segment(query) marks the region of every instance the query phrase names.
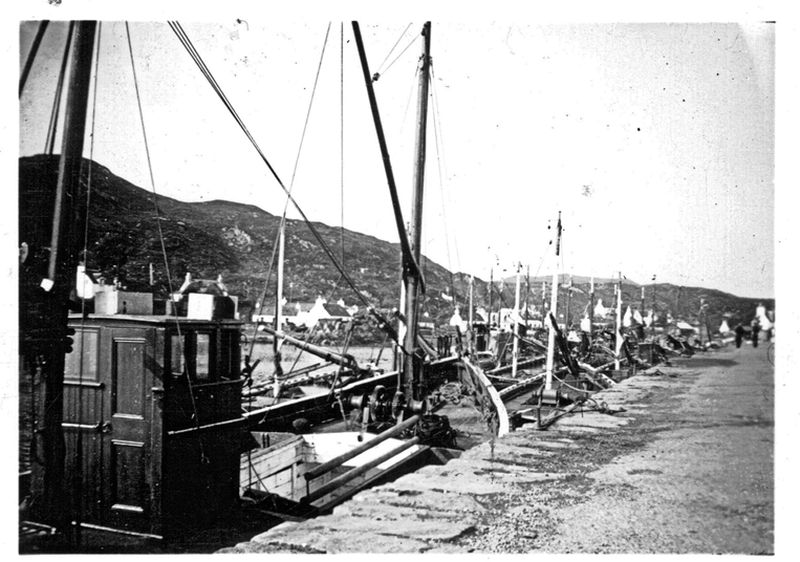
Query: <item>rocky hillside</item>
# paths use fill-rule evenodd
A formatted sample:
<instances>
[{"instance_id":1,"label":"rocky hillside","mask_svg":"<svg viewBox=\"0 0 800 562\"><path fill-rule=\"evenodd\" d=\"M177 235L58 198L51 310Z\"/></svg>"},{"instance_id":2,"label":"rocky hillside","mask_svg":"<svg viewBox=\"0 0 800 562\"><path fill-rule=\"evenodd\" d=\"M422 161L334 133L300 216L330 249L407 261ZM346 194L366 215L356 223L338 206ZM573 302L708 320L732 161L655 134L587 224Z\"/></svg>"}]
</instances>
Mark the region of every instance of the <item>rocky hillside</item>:
<instances>
[{"instance_id":1,"label":"rocky hillside","mask_svg":"<svg viewBox=\"0 0 800 562\"><path fill-rule=\"evenodd\" d=\"M240 308L245 312L261 298L280 218L251 205L222 201L188 203L158 195L159 219L155 213L152 193L134 185L93 162L89 230L88 265L110 279L116 276L129 290L149 290L149 263L154 265L156 293L167 294L168 285L159 232L160 225L173 286L180 286L187 270L196 278L214 278L221 273L231 292L240 297ZM313 301L319 294L334 301L342 298L347 305L360 304L319 247L308 227L301 221L288 220L286 236L286 297L293 301ZM344 230L345 267L365 296L378 308L390 309L398 305L400 245L355 232ZM658 284L656 288L658 308L694 321L702 298L708 302L710 320L718 325L724 313L747 319L751 317L758 300L741 298L714 290ZM20 242L24 241L31 221L49 224L48 197L56 181L58 157L41 155L19 159L20 218ZM469 276L461 273L454 274L427 258L423 263L428 288L423 303L424 318L444 324L453 312L453 286L457 302L463 305L467 296ZM514 281L496 282L492 307L514 305ZM584 292L573 291L572 314L582 311L588 299L588 278L578 278L574 286ZM338 254L340 246L340 228L314 223L321 235ZM612 280L596 281L596 293L609 307L613 299ZM488 282L475 279L475 303L480 306L488 305ZM625 282L624 299L636 305L640 299L639 285ZM541 305L541 280L531 281L530 305ZM28 202L37 197L44 202L32 211ZM652 304L652 288L647 285L647 308ZM774 300L763 301L767 308L774 308ZM566 300L566 289L562 289L562 300Z\"/></svg>"}]
</instances>

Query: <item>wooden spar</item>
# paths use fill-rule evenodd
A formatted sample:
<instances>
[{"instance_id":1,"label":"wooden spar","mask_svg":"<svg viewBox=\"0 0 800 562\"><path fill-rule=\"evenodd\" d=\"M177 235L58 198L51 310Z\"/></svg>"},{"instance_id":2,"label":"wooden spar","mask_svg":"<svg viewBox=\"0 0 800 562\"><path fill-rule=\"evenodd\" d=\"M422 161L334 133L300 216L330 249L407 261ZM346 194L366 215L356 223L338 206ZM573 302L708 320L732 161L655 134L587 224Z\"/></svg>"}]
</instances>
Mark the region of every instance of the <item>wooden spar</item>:
<instances>
[{"instance_id":1,"label":"wooden spar","mask_svg":"<svg viewBox=\"0 0 800 562\"><path fill-rule=\"evenodd\" d=\"M573 280L572 275L570 275L569 286L568 290L566 303L565 324L566 330L569 331L571 324L571 301L573 286Z\"/></svg>"},{"instance_id":2,"label":"wooden spar","mask_svg":"<svg viewBox=\"0 0 800 562\"><path fill-rule=\"evenodd\" d=\"M41 43L49 23L49 20L44 20L39 23L36 35L31 46L27 59L20 76L19 87L19 97L21 97L29 74Z\"/></svg>"},{"instance_id":3,"label":"wooden spar","mask_svg":"<svg viewBox=\"0 0 800 562\"><path fill-rule=\"evenodd\" d=\"M488 313L487 324L489 331L489 336L491 340L491 321L493 304L492 300L493 296L493 268L490 268L490 282L488 288Z\"/></svg>"},{"instance_id":4,"label":"wooden spar","mask_svg":"<svg viewBox=\"0 0 800 562\"><path fill-rule=\"evenodd\" d=\"M642 318L644 318L645 298L645 289L643 285L641 288L641 298L640 309L640 313L642 316Z\"/></svg>"},{"instance_id":5,"label":"wooden spar","mask_svg":"<svg viewBox=\"0 0 800 562\"><path fill-rule=\"evenodd\" d=\"M525 307L525 314L524 318L526 330L529 328L529 306L530 284L530 267L528 264L526 267L526 285L524 305Z\"/></svg>"},{"instance_id":6,"label":"wooden spar","mask_svg":"<svg viewBox=\"0 0 800 562\"><path fill-rule=\"evenodd\" d=\"M48 292L45 310L49 321L53 327L49 349L43 350L44 394L37 417L37 449L33 457L41 461L41 470L33 470L32 487L36 514L43 522L53 522L57 528L63 528L72 516L65 505L65 444L63 430L63 390L65 355L64 345L68 322L68 301L75 277L85 220L85 211L80 179L96 26L96 21L81 21L75 28L67 95L62 146L55 197L48 269L49 287L42 286Z\"/></svg>"},{"instance_id":7,"label":"wooden spar","mask_svg":"<svg viewBox=\"0 0 800 562\"><path fill-rule=\"evenodd\" d=\"M548 337L548 350L546 368L545 390L549 390L552 388L552 379L555 355L555 332L552 326L549 326ZM557 258L554 263L551 293L551 301L550 314L555 317L557 313L558 283L558 275ZM555 256L558 257L560 253L561 225L561 213L559 212L556 233Z\"/></svg>"},{"instance_id":8,"label":"wooden spar","mask_svg":"<svg viewBox=\"0 0 800 562\"><path fill-rule=\"evenodd\" d=\"M273 336L274 340L281 339L295 347L301 349L325 360L355 371L361 371L356 359L352 355L344 353L344 354L337 353L293 337L286 334L281 331L277 331L267 325L263 325L263 330L267 333Z\"/></svg>"},{"instance_id":9,"label":"wooden spar","mask_svg":"<svg viewBox=\"0 0 800 562\"><path fill-rule=\"evenodd\" d=\"M521 265L518 264L516 275L515 294L514 317L513 330L512 361L512 378L517 376L518 353L519 345L519 321L520 293L520 269Z\"/></svg>"},{"instance_id":10,"label":"wooden spar","mask_svg":"<svg viewBox=\"0 0 800 562\"><path fill-rule=\"evenodd\" d=\"M365 473L371 469L387 461L419 443L420 437L416 436L403 442L398 446L375 458L336 477L300 500L305 504L310 503L328 494L341 488L344 484Z\"/></svg>"},{"instance_id":11,"label":"wooden spar","mask_svg":"<svg viewBox=\"0 0 800 562\"><path fill-rule=\"evenodd\" d=\"M620 366L620 355L622 348L622 337L621 314L622 288L622 279L621 272L619 272L619 280L617 284L616 295L615 336L615 370L619 370Z\"/></svg>"},{"instance_id":12,"label":"wooden spar","mask_svg":"<svg viewBox=\"0 0 800 562\"><path fill-rule=\"evenodd\" d=\"M398 376L401 376L403 363L402 357L398 345L394 344L395 353L394 362L394 367L398 372ZM397 331L398 335L398 342L404 341L406 330L406 324L402 316L398 314L398 327ZM401 279L399 307L398 310L401 311L405 310L406 292L405 284ZM402 385L398 384L398 388Z\"/></svg>"},{"instance_id":13,"label":"wooden spar","mask_svg":"<svg viewBox=\"0 0 800 562\"><path fill-rule=\"evenodd\" d=\"M403 279L411 274L419 276L419 282L424 289L424 280L419 265L419 258L415 259L410 246L409 235L406 231L398 196L390 159L372 82L372 77L369 68L358 22L353 21L352 25L355 39L372 114L383 162L391 199L396 226L400 240L403 262Z\"/></svg>"},{"instance_id":14,"label":"wooden spar","mask_svg":"<svg viewBox=\"0 0 800 562\"><path fill-rule=\"evenodd\" d=\"M278 254L275 313L274 318L276 332L273 337L274 378L273 381L273 396L276 400L280 397L281 387L280 380L283 375L283 370L281 364L281 351L280 351L282 340L280 336L283 322L282 311L284 263L285 235L285 222L282 218L279 227Z\"/></svg>"},{"instance_id":15,"label":"wooden spar","mask_svg":"<svg viewBox=\"0 0 800 562\"><path fill-rule=\"evenodd\" d=\"M654 273L653 278L653 311L651 319L651 323L650 327L651 331L651 336L655 342L655 329L656 307L656 276ZM682 289L683 288L679 287L676 297L676 308L675 306L676 314L679 309L678 307L680 295Z\"/></svg>"},{"instance_id":16,"label":"wooden spar","mask_svg":"<svg viewBox=\"0 0 800 562\"><path fill-rule=\"evenodd\" d=\"M474 327L473 304L473 298L474 280L472 276L470 276L469 287L469 305L468 320L469 332L468 349L471 355L474 351Z\"/></svg>"},{"instance_id":17,"label":"wooden spar","mask_svg":"<svg viewBox=\"0 0 800 562\"><path fill-rule=\"evenodd\" d=\"M417 114L417 133L415 147L415 160L413 184L412 211L410 229L411 250L415 263L420 263L422 234L422 220L424 177L426 149L427 106L429 86L431 34L431 22L426 22L423 27L423 51L420 59ZM415 375L418 370L414 351L417 346L417 317L419 308L418 295L421 276L416 272L406 276L406 303L405 314L407 329L404 341L404 346L407 352L404 362L402 389L407 399L420 399L419 390L420 383Z\"/></svg>"},{"instance_id":18,"label":"wooden spar","mask_svg":"<svg viewBox=\"0 0 800 562\"><path fill-rule=\"evenodd\" d=\"M542 281L542 292L541 305L542 327L546 326L546 322L545 318L547 311L547 304L546 293L547 289L546 285L546 281Z\"/></svg>"},{"instance_id":19,"label":"wooden spar","mask_svg":"<svg viewBox=\"0 0 800 562\"><path fill-rule=\"evenodd\" d=\"M369 440L307 471L304 476L307 481L314 479L323 474L341 465L347 461L376 446L386 440L399 434L415 425L420 419L420 415L415 415L402 422L393 426Z\"/></svg>"},{"instance_id":20,"label":"wooden spar","mask_svg":"<svg viewBox=\"0 0 800 562\"><path fill-rule=\"evenodd\" d=\"M594 308L595 305L594 300L595 295L594 288L594 279L593 275L590 279L590 291L589 314L589 339L591 344L593 336L593 330Z\"/></svg>"}]
</instances>

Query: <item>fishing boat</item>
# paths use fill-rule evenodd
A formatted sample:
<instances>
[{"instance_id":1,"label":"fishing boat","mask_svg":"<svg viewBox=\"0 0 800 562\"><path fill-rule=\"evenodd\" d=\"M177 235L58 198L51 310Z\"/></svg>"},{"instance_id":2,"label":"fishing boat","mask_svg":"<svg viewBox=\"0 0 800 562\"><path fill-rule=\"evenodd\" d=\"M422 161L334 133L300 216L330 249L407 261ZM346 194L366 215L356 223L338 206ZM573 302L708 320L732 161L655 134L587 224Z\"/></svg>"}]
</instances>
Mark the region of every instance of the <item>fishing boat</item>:
<instances>
[{"instance_id":1,"label":"fishing boat","mask_svg":"<svg viewBox=\"0 0 800 562\"><path fill-rule=\"evenodd\" d=\"M405 304L402 339L389 321L370 305L368 309L395 342L402 356L402 369L383 373L361 365L345 353L330 352L281 332L279 323L271 331L275 341L296 346L338 365L332 382L322 392L295 397L275 391L272 405L243 410L242 393L257 365L241 355L241 324L227 295L186 294L185 317L174 300L155 315L153 297L109 288L103 307L89 314L80 298L79 312L70 314L70 292L74 290L81 249L85 260L86 195L92 176L91 161L82 158L97 22L70 22L65 59L71 61L67 81L63 144L54 196L46 180L36 185L41 191L23 194L20 215L38 219L25 222L19 237L25 248L21 275L21 380L29 380L35 406L30 489L23 514L28 529L48 529L68 537L74 548L85 532L100 531L151 539L178 539L247 504L265 509L281 498L297 513L308 516L336 505L357 491L425 463L448 461L454 436L445 413L456 401L471 400L484 432L496 437L508 431L508 416L500 396L484 373L465 354L440 357L418 334L419 291L425 286L419 264L431 26L426 22L420 68L414 202L410 236L405 232L358 24L353 27L393 203L403 252ZM287 200L295 205L313 232L313 227L286 188ZM178 38L189 39L178 23L170 23ZM330 251L326 251L349 284L353 283ZM187 40L184 44L197 62L202 60ZM287 386L277 372L273 381Z\"/></svg>"}]
</instances>

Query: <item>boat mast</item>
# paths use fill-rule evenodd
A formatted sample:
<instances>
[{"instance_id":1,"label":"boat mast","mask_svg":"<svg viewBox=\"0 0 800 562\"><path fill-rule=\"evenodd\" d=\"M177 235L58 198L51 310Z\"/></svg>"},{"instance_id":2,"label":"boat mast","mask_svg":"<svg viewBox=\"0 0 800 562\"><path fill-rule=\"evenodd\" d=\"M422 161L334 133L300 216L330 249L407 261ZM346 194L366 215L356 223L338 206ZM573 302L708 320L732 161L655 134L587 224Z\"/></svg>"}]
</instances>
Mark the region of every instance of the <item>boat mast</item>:
<instances>
[{"instance_id":1,"label":"boat mast","mask_svg":"<svg viewBox=\"0 0 800 562\"><path fill-rule=\"evenodd\" d=\"M471 355L474 351L474 327L473 304L473 298L474 280L472 276L470 276L469 285L469 310L468 315L469 337L469 346L468 348Z\"/></svg>"},{"instance_id":2,"label":"boat mast","mask_svg":"<svg viewBox=\"0 0 800 562\"><path fill-rule=\"evenodd\" d=\"M553 275L552 280L550 313L556 320L558 291L558 279L559 275L558 268L558 257L560 253L561 233L562 228L561 223L561 215L559 211L556 233L555 256ZM547 322L548 328L548 347L546 367L545 389L549 391L552 387L552 379L554 367L555 343L555 328L551 322Z\"/></svg>"},{"instance_id":3,"label":"boat mast","mask_svg":"<svg viewBox=\"0 0 800 562\"><path fill-rule=\"evenodd\" d=\"M488 311L487 326L489 334L491 334L491 328L492 322L491 322L493 303L493 268L490 268L490 282L488 288Z\"/></svg>"},{"instance_id":4,"label":"boat mast","mask_svg":"<svg viewBox=\"0 0 800 562\"><path fill-rule=\"evenodd\" d=\"M594 317L595 297L594 278L595 277L591 276L590 281L590 290L589 313L589 340L591 343L593 336L593 323Z\"/></svg>"},{"instance_id":5,"label":"boat mast","mask_svg":"<svg viewBox=\"0 0 800 562\"><path fill-rule=\"evenodd\" d=\"M283 322L282 311L284 268L285 232L285 221L282 219L279 225L278 256L276 299L274 320L276 333L273 337L273 354L274 364L273 397L276 401L280 397L281 387L280 380L283 375L281 363L281 353L280 349L282 341L278 334L282 332L282 326Z\"/></svg>"},{"instance_id":6,"label":"boat mast","mask_svg":"<svg viewBox=\"0 0 800 562\"><path fill-rule=\"evenodd\" d=\"M529 327L529 307L530 285L530 267L528 264L526 267L526 285L524 305L525 307L525 314L524 319L526 331Z\"/></svg>"},{"instance_id":7,"label":"boat mast","mask_svg":"<svg viewBox=\"0 0 800 562\"><path fill-rule=\"evenodd\" d=\"M514 314L513 332L512 353L512 377L516 377L517 375L519 339L518 336L519 321L520 293L520 265L518 263L516 275L515 297Z\"/></svg>"},{"instance_id":8,"label":"boat mast","mask_svg":"<svg viewBox=\"0 0 800 562\"><path fill-rule=\"evenodd\" d=\"M573 288L573 278L570 274L569 286L567 296L566 305L565 322L566 332L568 333L571 327L571 300Z\"/></svg>"},{"instance_id":9,"label":"boat mast","mask_svg":"<svg viewBox=\"0 0 800 562\"><path fill-rule=\"evenodd\" d=\"M621 272L619 272L619 279L616 288L616 314L615 321L616 325L615 338L615 359L614 363L616 371L620 369L620 355L622 347L621 305L622 297L622 279Z\"/></svg>"},{"instance_id":10,"label":"boat mast","mask_svg":"<svg viewBox=\"0 0 800 562\"><path fill-rule=\"evenodd\" d=\"M35 455L41 464L41 470L33 470L32 489L37 517L46 522L53 521L57 527L63 527L69 521L70 513L66 508L65 445L63 430L63 390L66 340L68 327L69 297L73 284L85 222L85 210L80 179L96 26L96 21L81 21L75 27L63 130L62 145L55 196L47 278L42 281L41 287L45 290L43 316L52 329L40 352L43 358L44 395L37 417L38 446Z\"/></svg>"},{"instance_id":11,"label":"boat mast","mask_svg":"<svg viewBox=\"0 0 800 562\"><path fill-rule=\"evenodd\" d=\"M412 207L410 230L411 251L415 261L419 264L421 255L421 239L424 178L426 150L427 103L429 87L431 31L431 22L426 22L423 27L423 50L419 64L418 104L417 109L417 132L415 148L415 165L414 169ZM405 313L407 330L405 335L404 346L408 353L405 357L402 378L402 387L407 399L420 399L420 382L417 376L421 366L417 362L415 350L417 349L417 330L419 275L416 271L406 277L406 304Z\"/></svg>"}]
</instances>

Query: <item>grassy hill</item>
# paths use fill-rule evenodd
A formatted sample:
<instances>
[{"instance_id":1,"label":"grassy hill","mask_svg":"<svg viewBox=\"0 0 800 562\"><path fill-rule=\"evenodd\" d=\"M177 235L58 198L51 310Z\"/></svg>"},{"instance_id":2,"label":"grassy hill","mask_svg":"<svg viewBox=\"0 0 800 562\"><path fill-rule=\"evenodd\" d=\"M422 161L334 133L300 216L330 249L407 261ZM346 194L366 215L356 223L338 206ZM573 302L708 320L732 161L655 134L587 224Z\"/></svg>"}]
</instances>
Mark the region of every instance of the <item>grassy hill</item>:
<instances>
[{"instance_id":1,"label":"grassy hill","mask_svg":"<svg viewBox=\"0 0 800 562\"><path fill-rule=\"evenodd\" d=\"M110 279L116 276L130 290L149 290L149 265L154 264L156 293L167 294L169 288L159 232L160 223L173 288L180 286L187 271L195 278L214 278L221 273L230 291L240 297L240 308L245 312L261 298L280 218L251 205L222 201L188 203L162 196L156 197L161 218L156 217L152 193L129 183L98 163L92 163L88 265ZM286 297L293 301L313 301L319 294L331 300L344 299L347 305L360 304L321 249L303 221L287 220L285 253ZM365 296L378 308L389 309L397 306L400 289L400 245L344 229L345 267ZM49 226L52 209L51 194L57 178L58 157L41 155L19 159L20 219L20 242ZM750 319L758 300L741 298L714 290L658 284L656 290L659 309L693 320L700 305L700 298L706 298L713 323L725 313ZM441 294L452 295L455 286L456 301L464 306L470 277L462 273L453 274L432 260L422 260L428 289L421 305L425 318L443 325L453 312L453 303ZM341 229L315 222L317 229L332 249L339 252ZM492 303L513 306L514 282L505 281L502 290L497 282ZM596 294L610 307L613 291L613 280L596 280ZM475 301L478 306L488 306L488 282L475 278ZM639 303L640 289L634 282L626 282L624 292L626 301ZM589 296L574 291L572 314L582 311ZM541 281L531 284L530 304L541 304ZM588 294L588 278L576 278L575 286ZM651 307L652 291L648 285L647 307ZM763 301L768 308L774 308L774 300Z\"/></svg>"}]
</instances>

